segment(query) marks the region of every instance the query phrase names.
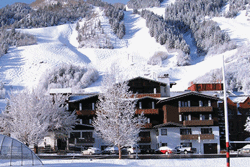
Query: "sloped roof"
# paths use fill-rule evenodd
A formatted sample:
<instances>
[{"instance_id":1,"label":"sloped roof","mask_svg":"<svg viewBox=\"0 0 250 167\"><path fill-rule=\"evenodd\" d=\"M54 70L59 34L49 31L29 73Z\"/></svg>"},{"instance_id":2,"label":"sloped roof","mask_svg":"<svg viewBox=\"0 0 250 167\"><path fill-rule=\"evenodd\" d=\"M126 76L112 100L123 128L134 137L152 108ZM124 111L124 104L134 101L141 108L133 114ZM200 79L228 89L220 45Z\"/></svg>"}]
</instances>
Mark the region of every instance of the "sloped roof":
<instances>
[{"instance_id":1,"label":"sloped roof","mask_svg":"<svg viewBox=\"0 0 250 167\"><path fill-rule=\"evenodd\" d=\"M98 94L83 94L81 95L73 95L68 98L68 102L76 102L87 99L93 97L98 96Z\"/></svg>"},{"instance_id":2,"label":"sloped roof","mask_svg":"<svg viewBox=\"0 0 250 167\"><path fill-rule=\"evenodd\" d=\"M166 82L162 82L155 80L143 77L139 76L128 80L127 81L129 82L133 80L139 79L148 80L149 81L158 83L162 85L167 85L167 83ZM170 82L171 85L175 85L177 83L173 82Z\"/></svg>"},{"instance_id":3,"label":"sloped roof","mask_svg":"<svg viewBox=\"0 0 250 167\"><path fill-rule=\"evenodd\" d=\"M230 100L231 100L235 103L243 103L250 97L246 96L229 96Z\"/></svg>"},{"instance_id":4,"label":"sloped roof","mask_svg":"<svg viewBox=\"0 0 250 167\"><path fill-rule=\"evenodd\" d=\"M182 94L181 94L174 96L168 97L164 99L159 101L158 103L161 103L177 99L184 97L188 97L187 96L193 95L206 98L216 100L221 100L217 97L213 96L211 96L197 92L193 91L189 91L191 92L185 92Z\"/></svg>"}]
</instances>

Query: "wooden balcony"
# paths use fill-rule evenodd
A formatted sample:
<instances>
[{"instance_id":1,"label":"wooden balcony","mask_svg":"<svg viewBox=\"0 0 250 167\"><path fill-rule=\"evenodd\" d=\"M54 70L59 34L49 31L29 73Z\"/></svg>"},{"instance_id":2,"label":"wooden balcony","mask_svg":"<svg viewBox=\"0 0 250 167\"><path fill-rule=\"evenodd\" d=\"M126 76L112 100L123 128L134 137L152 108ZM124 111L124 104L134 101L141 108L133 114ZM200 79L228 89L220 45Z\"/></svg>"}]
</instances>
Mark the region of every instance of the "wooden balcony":
<instances>
[{"instance_id":1,"label":"wooden balcony","mask_svg":"<svg viewBox=\"0 0 250 167\"><path fill-rule=\"evenodd\" d=\"M209 106L205 106L207 107L179 107L179 113L194 112L213 112L213 107Z\"/></svg>"},{"instance_id":2,"label":"wooden balcony","mask_svg":"<svg viewBox=\"0 0 250 167\"><path fill-rule=\"evenodd\" d=\"M193 135L180 135L180 139L183 140L198 140L198 138L199 134L195 134ZM213 140L214 138L214 134L200 134L200 140Z\"/></svg>"},{"instance_id":3,"label":"wooden balcony","mask_svg":"<svg viewBox=\"0 0 250 167\"><path fill-rule=\"evenodd\" d=\"M136 98L149 97L157 97L155 98L161 97L161 94L159 93L153 94L155 93L146 93L144 94L136 94Z\"/></svg>"},{"instance_id":4,"label":"wooden balcony","mask_svg":"<svg viewBox=\"0 0 250 167\"><path fill-rule=\"evenodd\" d=\"M95 111L93 110L77 110L76 113L78 115L83 115L81 116L86 115L95 115Z\"/></svg>"},{"instance_id":5,"label":"wooden balcony","mask_svg":"<svg viewBox=\"0 0 250 167\"><path fill-rule=\"evenodd\" d=\"M180 139L183 140L198 140L198 134L196 135L180 135Z\"/></svg>"},{"instance_id":6,"label":"wooden balcony","mask_svg":"<svg viewBox=\"0 0 250 167\"><path fill-rule=\"evenodd\" d=\"M149 114L159 114L159 109L137 109L135 113L136 114L141 114L143 111L144 115Z\"/></svg>"},{"instance_id":7,"label":"wooden balcony","mask_svg":"<svg viewBox=\"0 0 250 167\"><path fill-rule=\"evenodd\" d=\"M190 120L192 121L185 120L184 122L183 120L183 125L186 126L203 126L203 125L207 126L214 125L214 120Z\"/></svg>"},{"instance_id":8,"label":"wooden balcony","mask_svg":"<svg viewBox=\"0 0 250 167\"><path fill-rule=\"evenodd\" d=\"M146 124L141 128L152 128L152 123L148 123Z\"/></svg>"},{"instance_id":9,"label":"wooden balcony","mask_svg":"<svg viewBox=\"0 0 250 167\"><path fill-rule=\"evenodd\" d=\"M151 137L140 137L140 139L139 143L151 143Z\"/></svg>"}]
</instances>

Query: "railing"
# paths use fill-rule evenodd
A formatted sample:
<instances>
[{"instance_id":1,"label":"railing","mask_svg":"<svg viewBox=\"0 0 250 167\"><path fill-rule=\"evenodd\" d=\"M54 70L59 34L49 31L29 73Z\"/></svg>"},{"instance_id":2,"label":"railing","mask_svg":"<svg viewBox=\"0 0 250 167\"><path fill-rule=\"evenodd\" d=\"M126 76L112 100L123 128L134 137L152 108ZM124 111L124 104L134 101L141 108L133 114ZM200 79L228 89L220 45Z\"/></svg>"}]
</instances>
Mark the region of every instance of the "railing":
<instances>
[{"instance_id":1,"label":"railing","mask_svg":"<svg viewBox=\"0 0 250 167\"><path fill-rule=\"evenodd\" d=\"M95 115L95 111L93 110L77 110L76 113L78 115Z\"/></svg>"},{"instance_id":2,"label":"railing","mask_svg":"<svg viewBox=\"0 0 250 167\"><path fill-rule=\"evenodd\" d=\"M159 93L153 94L155 93L143 93L141 94L136 94L136 98L149 97L161 97L161 94ZM134 96L135 95L131 96L134 97Z\"/></svg>"},{"instance_id":3,"label":"railing","mask_svg":"<svg viewBox=\"0 0 250 167\"><path fill-rule=\"evenodd\" d=\"M139 143L151 143L151 137L140 137L140 139Z\"/></svg>"},{"instance_id":4,"label":"railing","mask_svg":"<svg viewBox=\"0 0 250 167\"><path fill-rule=\"evenodd\" d=\"M179 113L192 112L213 112L213 107L209 106L204 106L206 107L179 107Z\"/></svg>"},{"instance_id":5,"label":"railing","mask_svg":"<svg viewBox=\"0 0 250 167\"><path fill-rule=\"evenodd\" d=\"M82 139L76 138L69 138L69 143L72 144L78 144L91 143L95 143L95 138L86 138Z\"/></svg>"},{"instance_id":6,"label":"railing","mask_svg":"<svg viewBox=\"0 0 250 167\"><path fill-rule=\"evenodd\" d=\"M214 138L214 134L195 134L193 135L180 135L180 139L183 140L198 140L198 139L200 135L200 140L213 140Z\"/></svg>"},{"instance_id":7,"label":"railing","mask_svg":"<svg viewBox=\"0 0 250 167\"><path fill-rule=\"evenodd\" d=\"M152 123L148 123L146 124L141 128L152 128Z\"/></svg>"},{"instance_id":8,"label":"railing","mask_svg":"<svg viewBox=\"0 0 250 167\"><path fill-rule=\"evenodd\" d=\"M200 125L198 126L207 125L214 125L214 121L212 120L189 120L191 121L186 120L184 122L183 120L183 125L186 126L195 126Z\"/></svg>"},{"instance_id":9,"label":"railing","mask_svg":"<svg viewBox=\"0 0 250 167\"><path fill-rule=\"evenodd\" d=\"M136 114L141 114L143 111L144 115L149 114L159 114L159 109L137 109L135 113Z\"/></svg>"}]
</instances>

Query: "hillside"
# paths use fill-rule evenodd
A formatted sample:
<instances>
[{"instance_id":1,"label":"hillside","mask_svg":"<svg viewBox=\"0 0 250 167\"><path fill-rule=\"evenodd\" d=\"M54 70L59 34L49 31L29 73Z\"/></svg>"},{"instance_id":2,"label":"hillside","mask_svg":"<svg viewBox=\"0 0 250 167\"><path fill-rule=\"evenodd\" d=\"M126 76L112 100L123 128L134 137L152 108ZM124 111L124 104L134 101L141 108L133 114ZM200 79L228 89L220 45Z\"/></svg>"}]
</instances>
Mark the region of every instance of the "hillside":
<instances>
[{"instance_id":1,"label":"hillside","mask_svg":"<svg viewBox=\"0 0 250 167\"><path fill-rule=\"evenodd\" d=\"M129 78L139 76L154 78L159 75L166 73L170 75L171 81L178 83L172 89L172 91L179 91L187 89L190 82L200 78L204 78L204 74L208 73L212 70L218 69L222 67L222 57L225 56L227 66L237 62L230 60L230 56L238 60L237 49L214 55L205 56L198 56L196 47L193 42L193 39L189 33L184 34L184 38L186 42L190 47L190 52L191 60L189 66L177 66L177 56L178 52L174 50L170 50L156 42L155 38L151 37L146 26L146 20L141 17L137 14L133 14L132 9L127 9L124 13L124 17L123 21L126 28L126 32L124 37L120 39L114 34L110 26L108 18L104 16L104 14L100 7L93 7L96 14L96 19L99 19L104 32L110 40L115 49L80 48L77 39L76 23L69 23L61 25L42 28L22 29L17 29L19 31L33 35L37 38L37 44L28 46L16 47L11 47L8 53L0 58L0 81L2 81L7 91L14 89L34 89L41 84L41 77L51 69L58 67L62 64L71 64L79 66L90 66L96 69L99 73L99 79L83 91L88 92L98 92L102 77L110 67L117 63L125 78ZM221 29L229 33L231 40L236 42L238 46L248 44L250 37L249 29L250 23L247 19L246 10L242 10L236 18L214 17L213 20L217 22ZM148 61L158 51L164 52L169 56L157 65L149 65ZM176 2L173 0L164 0L159 7L150 8L150 10L160 15L164 15L165 7L170 4ZM79 23L83 25L86 20L82 19ZM0 106L4 106L5 101L1 100Z\"/></svg>"}]
</instances>

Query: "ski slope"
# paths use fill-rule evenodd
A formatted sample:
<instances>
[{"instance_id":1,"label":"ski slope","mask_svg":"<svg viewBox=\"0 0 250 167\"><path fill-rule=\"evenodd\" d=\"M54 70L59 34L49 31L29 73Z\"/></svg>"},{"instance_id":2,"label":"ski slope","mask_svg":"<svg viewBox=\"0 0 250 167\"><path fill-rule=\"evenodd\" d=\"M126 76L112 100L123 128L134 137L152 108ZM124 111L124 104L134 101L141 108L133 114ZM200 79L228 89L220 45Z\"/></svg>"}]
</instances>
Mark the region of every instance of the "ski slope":
<instances>
[{"instance_id":1,"label":"ski slope","mask_svg":"<svg viewBox=\"0 0 250 167\"><path fill-rule=\"evenodd\" d=\"M176 52L170 52L163 46L159 44L149 35L145 20L138 15L132 14L132 10L126 10L124 21L126 28L126 34L123 39L119 39L113 34L107 19L99 8L95 8L105 33L110 37L115 49L78 48L78 44L76 39L77 35L75 28L75 24L68 24L57 26L43 28L25 29L20 30L20 31L37 36L37 44L35 45L11 48L8 53L0 58L0 81L4 82L6 90L17 89L35 89L39 84L40 78L47 70L60 65L62 63L72 64L80 66L88 65L93 66L100 72L100 78L96 83L85 89L85 92L96 92L100 91L101 78L109 68L115 64L119 65L122 75L127 79L138 76L143 76L153 78L154 75L168 73L171 80L177 83L172 89L174 91L181 91L186 89L191 81L213 69L221 68L222 64L222 56L229 57L237 50L233 50L219 55L212 55L205 58L196 56L195 48L191 48L192 65L181 67L176 66ZM217 22L222 29L228 32L232 40L236 41L238 45L249 42L250 36L249 28L250 24L245 14L243 10L235 19L219 18L212 19ZM161 66L157 65L153 66L147 64L148 59L157 51L163 51L169 54L168 59L164 61ZM160 8L152 8L151 11L162 13L165 6L174 2L174 0L165 0ZM187 34L185 38L188 43L193 43Z\"/></svg>"}]
</instances>

